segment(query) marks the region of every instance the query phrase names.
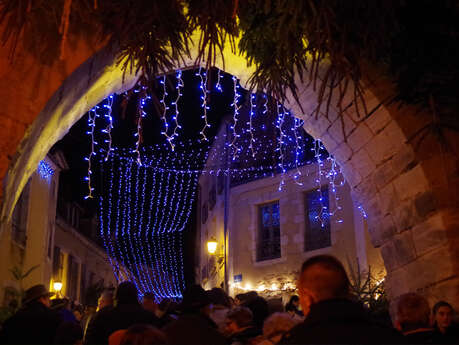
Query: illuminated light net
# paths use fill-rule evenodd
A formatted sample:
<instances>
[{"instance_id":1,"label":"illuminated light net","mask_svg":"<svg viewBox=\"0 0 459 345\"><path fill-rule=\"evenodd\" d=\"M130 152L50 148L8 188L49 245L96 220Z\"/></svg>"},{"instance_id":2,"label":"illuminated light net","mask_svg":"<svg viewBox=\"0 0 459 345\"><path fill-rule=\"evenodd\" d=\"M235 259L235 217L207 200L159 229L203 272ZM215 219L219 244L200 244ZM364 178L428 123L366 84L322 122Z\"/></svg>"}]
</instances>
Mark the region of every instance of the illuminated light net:
<instances>
[{"instance_id":1,"label":"illuminated light net","mask_svg":"<svg viewBox=\"0 0 459 345\"><path fill-rule=\"evenodd\" d=\"M140 293L153 292L158 300L165 298L181 299L184 288L183 246L184 230L191 213L196 195L199 174L206 159L208 150L204 147L192 149L177 145L173 152L169 147L159 146L140 150L142 165L137 163L137 153L133 154L131 150L114 149L108 160L100 161L102 173L102 185L98 187L100 198L99 206L100 232L117 280L130 280L135 283Z\"/></svg>"},{"instance_id":2,"label":"illuminated light net","mask_svg":"<svg viewBox=\"0 0 459 345\"><path fill-rule=\"evenodd\" d=\"M135 283L140 293L152 292L158 301L164 298L180 299L185 286L183 258L184 231L192 211L198 187L198 179L201 174L229 175L230 188L265 177L280 175L279 191L283 188L286 179L291 179L297 186L303 186L300 167L315 163L317 167L316 187L319 197L320 211L315 220L324 228L330 216L334 215L337 222L341 222L341 208L337 188L344 185L344 178L336 161L327 151L319 139L313 139L303 129L303 121L295 116L277 101L264 94L252 94L242 89L237 78L217 71L212 78L207 79L209 71L200 69L188 75L179 71L167 82L167 76L158 77L158 87L153 90L139 84L132 90L135 115L134 135L128 143L121 141L122 149L116 147L117 128L113 122L119 122L123 100L116 95L111 95L88 113L87 133L90 137L90 151L85 160L89 163L86 179L88 186L87 200L99 195L100 233L117 281L131 280ZM183 102L187 97L187 90L198 99L198 111L204 123L198 125L199 139L194 138L185 143L177 141L179 133L187 118L178 114L193 113L193 109ZM156 117L159 134L165 141L154 146L148 146L143 139L151 137L151 126ZM322 195L322 186L328 182L330 186L330 199ZM158 106L155 118L152 104L153 92L157 94ZM221 126L212 125L217 113L221 120ZM224 91L229 94L219 100Z\"/></svg>"}]
</instances>

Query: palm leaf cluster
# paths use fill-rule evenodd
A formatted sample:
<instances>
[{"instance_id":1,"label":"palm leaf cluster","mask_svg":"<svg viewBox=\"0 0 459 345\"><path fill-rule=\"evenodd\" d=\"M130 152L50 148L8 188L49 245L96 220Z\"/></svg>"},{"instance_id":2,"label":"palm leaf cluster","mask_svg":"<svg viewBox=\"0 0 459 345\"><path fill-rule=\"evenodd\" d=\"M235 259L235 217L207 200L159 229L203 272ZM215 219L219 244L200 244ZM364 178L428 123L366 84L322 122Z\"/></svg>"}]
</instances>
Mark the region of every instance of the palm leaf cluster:
<instances>
[{"instance_id":1,"label":"palm leaf cluster","mask_svg":"<svg viewBox=\"0 0 459 345\"><path fill-rule=\"evenodd\" d=\"M152 81L157 74L170 71L190 55L189 48L193 31L200 28L200 39L196 64L205 63L209 67L214 65L225 44L230 44L234 49L236 43L249 64L255 64L255 70L250 80L252 89L262 89L282 101L291 93L296 99L298 93L296 80L300 78L316 89L318 97L315 115L326 114L333 106L340 114L350 106L354 106L359 115L371 115L371 109L366 109L363 93L362 80L369 70L388 75L395 82L397 93L391 100L398 100L432 110L436 115L435 128L458 129L457 118L459 111L459 89L457 81L459 77L459 0L436 0L351 0L192 0L0 0L0 21L3 25L2 43L11 42L11 58L20 41L44 63L62 57L62 42L78 34L108 42L119 51L125 69L132 68L143 73L145 79ZM352 94L351 100L344 95Z\"/></svg>"}]
</instances>

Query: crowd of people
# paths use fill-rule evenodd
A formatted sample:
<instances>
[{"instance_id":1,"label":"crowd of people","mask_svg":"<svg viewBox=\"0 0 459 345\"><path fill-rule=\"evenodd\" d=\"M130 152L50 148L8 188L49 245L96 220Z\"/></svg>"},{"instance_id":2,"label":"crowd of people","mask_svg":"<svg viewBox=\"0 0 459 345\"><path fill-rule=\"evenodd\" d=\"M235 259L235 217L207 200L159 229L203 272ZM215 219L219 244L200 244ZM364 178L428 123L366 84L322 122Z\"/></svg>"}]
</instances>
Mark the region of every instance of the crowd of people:
<instances>
[{"instance_id":1,"label":"crowd of people","mask_svg":"<svg viewBox=\"0 0 459 345\"><path fill-rule=\"evenodd\" d=\"M50 299L51 295L43 285L36 285L26 291L22 308L14 315L5 321L0 331L0 344L57 344L86 345L99 344L120 345L163 344L262 345L287 344L459 344L458 329L453 322L454 308L445 301L437 302L431 311L425 298L415 293L403 294L396 302L394 327L380 324L371 318L365 307L350 295L350 283L344 267L335 257L323 255L308 259L302 266L298 284L298 296L293 296L282 311L273 310L265 299L253 291L238 295L234 299L217 287L206 292L200 285L189 286L184 292L180 303L167 299L158 302L154 293L145 293L140 300L136 286L130 281L120 283L115 294L111 291L104 291L99 299L97 308L72 304L66 299Z\"/></svg>"}]
</instances>

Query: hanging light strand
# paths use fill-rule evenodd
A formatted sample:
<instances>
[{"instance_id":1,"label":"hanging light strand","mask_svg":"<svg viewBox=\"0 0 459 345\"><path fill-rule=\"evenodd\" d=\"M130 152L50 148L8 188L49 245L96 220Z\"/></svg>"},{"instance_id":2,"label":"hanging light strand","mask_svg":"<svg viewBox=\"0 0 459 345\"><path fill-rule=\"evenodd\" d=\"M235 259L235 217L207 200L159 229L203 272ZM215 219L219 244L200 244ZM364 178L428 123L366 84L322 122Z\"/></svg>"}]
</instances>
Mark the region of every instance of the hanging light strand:
<instances>
[{"instance_id":1,"label":"hanging light strand","mask_svg":"<svg viewBox=\"0 0 459 345\"><path fill-rule=\"evenodd\" d=\"M94 189L91 184L92 168L92 160L93 156L96 156L95 147L98 144L95 140L95 132L97 112L96 111L96 106L89 111L88 116L88 125L89 129L86 133L90 135L91 141L90 151L89 156L84 159L88 161L88 174L85 179L88 185L88 193L85 197L85 199L93 199L93 193Z\"/></svg>"},{"instance_id":2,"label":"hanging light strand","mask_svg":"<svg viewBox=\"0 0 459 345\"><path fill-rule=\"evenodd\" d=\"M279 152L279 161L278 166L281 170L281 180L278 189L280 191L282 191L285 184L285 176L286 170L284 164L284 150L283 152L284 140L285 134L282 127L284 123L285 112L282 106L277 101L277 116L276 125L278 129L279 133L278 140L278 148L275 150ZM282 111L279 110L282 109Z\"/></svg>"},{"instance_id":3,"label":"hanging light strand","mask_svg":"<svg viewBox=\"0 0 459 345\"><path fill-rule=\"evenodd\" d=\"M267 114L268 110L268 98L266 94L263 94L263 99L265 100L263 104L263 110L262 114L265 115Z\"/></svg>"},{"instance_id":4,"label":"hanging light strand","mask_svg":"<svg viewBox=\"0 0 459 345\"><path fill-rule=\"evenodd\" d=\"M254 145L255 141L253 127L253 118L255 115L256 103L254 103L256 95L251 93L250 98L250 105L249 122L247 123L249 126L250 139L249 143L249 147L251 151L252 157L253 158L255 158L255 152Z\"/></svg>"},{"instance_id":5,"label":"hanging light strand","mask_svg":"<svg viewBox=\"0 0 459 345\"><path fill-rule=\"evenodd\" d=\"M134 152L136 153L137 157L137 164L142 165L141 157L139 149L142 141L142 122L143 118L145 118L147 113L144 110L146 99L150 98L149 97L146 92L146 86L141 86L141 89L136 92L140 92L139 99L138 107L137 108L138 110L137 129L135 136L137 140L136 142L136 146Z\"/></svg>"},{"instance_id":6,"label":"hanging light strand","mask_svg":"<svg viewBox=\"0 0 459 345\"><path fill-rule=\"evenodd\" d=\"M171 146L172 151L174 151L175 147L173 141L175 137L179 137L177 131L182 128L179 123L178 121L179 115L179 110L178 103L182 95L181 91L184 86L184 83L182 77L182 72L183 71L179 70L176 73L176 77L177 81L176 86L176 94L177 94L176 98L172 104L175 108L175 112L172 118L175 122L175 127L172 136L168 138L168 140Z\"/></svg>"},{"instance_id":7,"label":"hanging light strand","mask_svg":"<svg viewBox=\"0 0 459 345\"><path fill-rule=\"evenodd\" d=\"M200 132L201 137L201 141L208 141L208 139L205 133L206 129L210 127L210 125L208 122L207 116L207 112L210 108L207 104L207 71L202 72L202 67L199 67L199 72L195 75L199 76L200 80L200 87L202 95L201 97L202 105L201 103L202 113L201 117L204 121L204 125Z\"/></svg>"},{"instance_id":8,"label":"hanging light strand","mask_svg":"<svg viewBox=\"0 0 459 345\"><path fill-rule=\"evenodd\" d=\"M240 135L238 134L236 129L239 115L240 106L238 105L239 99L241 96L238 91L239 87L237 80L237 78L233 76L232 78L233 82L233 102L231 105L233 108L233 124L229 127L232 131L232 140L229 145L233 152L233 156L232 161L236 160L237 156L241 149L241 148L236 145L236 143Z\"/></svg>"},{"instance_id":9,"label":"hanging light strand","mask_svg":"<svg viewBox=\"0 0 459 345\"><path fill-rule=\"evenodd\" d=\"M215 86L218 92L219 91L221 94L223 91L222 86L220 81L221 81L222 76L221 75L221 71L219 68L217 74L217 79L216 86Z\"/></svg>"},{"instance_id":10,"label":"hanging light strand","mask_svg":"<svg viewBox=\"0 0 459 345\"><path fill-rule=\"evenodd\" d=\"M164 75L159 81L159 82L162 87L162 98L160 99L160 103L162 106L161 120L163 124L163 129L160 133L165 136L170 145L173 139L172 136L168 136L169 125L167 121L167 112L169 108L166 103L166 98L168 95L166 83L166 75Z\"/></svg>"},{"instance_id":11,"label":"hanging light strand","mask_svg":"<svg viewBox=\"0 0 459 345\"><path fill-rule=\"evenodd\" d=\"M295 117L293 117L294 121L294 126L292 129L294 133L295 141L295 167L296 171L293 177L295 183L298 185L302 186L304 184L301 182L297 180L302 176L300 169L299 171L299 157L301 152L298 133L298 127L299 129L302 125L302 124L301 120Z\"/></svg>"},{"instance_id":12,"label":"hanging light strand","mask_svg":"<svg viewBox=\"0 0 459 345\"><path fill-rule=\"evenodd\" d=\"M109 121L106 128L102 130L102 132L107 134L108 138L105 141L108 145L107 153L105 157L105 161L107 161L112 151L112 137L111 132L113 128L112 108L114 95L111 95L106 99L107 101L105 105L103 105L106 110L105 118Z\"/></svg>"},{"instance_id":13,"label":"hanging light strand","mask_svg":"<svg viewBox=\"0 0 459 345\"><path fill-rule=\"evenodd\" d=\"M316 218L320 223L322 228L325 228L327 212L328 212L327 208L324 204L323 199L322 185L323 165L323 161L320 152L322 149L321 139L316 139L314 142L314 155L316 159L317 163L318 171L318 176L316 180L317 186L317 191L319 195L320 210Z\"/></svg>"}]
</instances>

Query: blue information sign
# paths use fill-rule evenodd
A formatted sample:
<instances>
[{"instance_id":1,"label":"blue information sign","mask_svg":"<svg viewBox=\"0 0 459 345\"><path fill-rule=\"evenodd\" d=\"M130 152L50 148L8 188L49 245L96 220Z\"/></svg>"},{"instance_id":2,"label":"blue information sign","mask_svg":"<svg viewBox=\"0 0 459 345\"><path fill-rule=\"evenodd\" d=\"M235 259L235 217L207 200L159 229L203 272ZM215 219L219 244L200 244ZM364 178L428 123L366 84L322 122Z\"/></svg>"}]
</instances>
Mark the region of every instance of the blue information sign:
<instances>
[{"instance_id":1,"label":"blue information sign","mask_svg":"<svg viewBox=\"0 0 459 345\"><path fill-rule=\"evenodd\" d=\"M238 274L240 275L234 275L234 281L235 283L242 282L242 274Z\"/></svg>"}]
</instances>

